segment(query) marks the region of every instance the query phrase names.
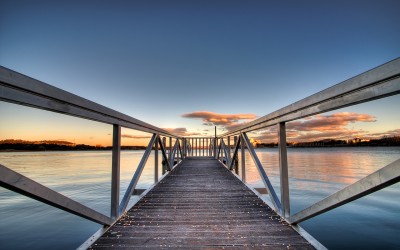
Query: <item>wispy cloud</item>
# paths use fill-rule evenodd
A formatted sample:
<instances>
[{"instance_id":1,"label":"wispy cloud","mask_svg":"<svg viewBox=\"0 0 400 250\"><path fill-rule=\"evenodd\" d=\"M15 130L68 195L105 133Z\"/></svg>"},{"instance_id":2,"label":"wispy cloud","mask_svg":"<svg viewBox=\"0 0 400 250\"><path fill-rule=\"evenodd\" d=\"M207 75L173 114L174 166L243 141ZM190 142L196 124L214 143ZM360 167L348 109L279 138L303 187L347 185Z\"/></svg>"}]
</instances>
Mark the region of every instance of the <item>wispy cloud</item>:
<instances>
[{"instance_id":1,"label":"wispy cloud","mask_svg":"<svg viewBox=\"0 0 400 250\"><path fill-rule=\"evenodd\" d=\"M394 129L396 130L391 130L384 132L378 133L374 133L368 134L368 139L372 139L381 138L385 136L388 137L399 136L400 134L400 129Z\"/></svg>"},{"instance_id":2,"label":"wispy cloud","mask_svg":"<svg viewBox=\"0 0 400 250\"><path fill-rule=\"evenodd\" d=\"M341 139L347 139L359 136L367 137L369 131L349 129L347 126L352 123L363 122L374 122L377 120L374 116L367 114L360 114L352 112L342 112L329 115L317 115L300 120L287 123L287 139L291 141L303 141L320 140L328 138ZM273 126L259 133L255 137L256 139L269 142L277 141L277 127ZM392 131L392 135L397 131Z\"/></svg>"},{"instance_id":3,"label":"wispy cloud","mask_svg":"<svg viewBox=\"0 0 400 250\"><path fill-rule=\"evenodd\" d=\"M257 117L255 114L247 113L249 114L222 114L206 111L197 111L195 112L187 113L182 115L182 117L189 118L200 119L203 121L203 125L207 125L211 126L216 125L220 125L227 129L227 130L231 130L234 127L236 127L243 124L244 123L239 121L248 121L246 122L253 120Z\"/></svg>"},{"instance_id":4,"label":"wispy cloud","mask_svg":"<svg viewBox=\"0 0 400 250\"><path fill-rule=\"evenodd\" d=\"M136 135L122 134L121 136L122 138L135 139L148 139L152 137L149 135Z\"/></svg>"},{"instance_id":5,"label":"wispy cloud","mask_svg":"<svg viewBox=\"0 0 400 250\"><path fill-rule=\"evenodd\" d=\"M292 130L301 131L318 131L320 132L341 130L350 123L361 122L374 122L376 121L375 117L367 114L359 114L352 112L340 112L342 113L337 113L330 115L318 115L307 118L302 120L291 122L288 124L288 128Z\"/></svg>"}]
</instances>

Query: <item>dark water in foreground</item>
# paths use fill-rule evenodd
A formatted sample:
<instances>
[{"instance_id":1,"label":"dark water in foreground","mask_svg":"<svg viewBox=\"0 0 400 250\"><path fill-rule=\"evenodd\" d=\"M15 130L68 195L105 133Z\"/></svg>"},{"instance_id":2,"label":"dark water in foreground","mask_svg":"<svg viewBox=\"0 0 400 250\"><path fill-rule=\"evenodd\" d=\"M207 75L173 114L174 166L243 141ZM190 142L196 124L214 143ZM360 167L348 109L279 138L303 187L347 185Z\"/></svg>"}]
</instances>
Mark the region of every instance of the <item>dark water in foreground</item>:
<instances>
[{"instance_id":1,"label":"dark water in foreground","mask_svg":"<svg viewBox=\"0 0 400 250\"><path fill-rule=\"evenodd\" d=\"M388 164L400 158L400 147L390 148L328 148L306 149L288 149L291 205L291 214L295 213ZM300 225L329 249L400 249L400 183L387 188L304 222ZM0 163L106 215L110 213L110 181L111 152L25 152L23 153L0 153ZM0 187L0 249L75 249L101 227L97 224L86 220L4 189ZM122 197L144 151L123 151L121 162L121 195ZM279 197L279 174L277 149L258 149L257 153L267 172ZM151 155L138 185L141 189L148 187L154 182L154 159ZM246 181L255 187L261 187L262 183L249 155L246 155Z\"/></svg>"}]
</instances>

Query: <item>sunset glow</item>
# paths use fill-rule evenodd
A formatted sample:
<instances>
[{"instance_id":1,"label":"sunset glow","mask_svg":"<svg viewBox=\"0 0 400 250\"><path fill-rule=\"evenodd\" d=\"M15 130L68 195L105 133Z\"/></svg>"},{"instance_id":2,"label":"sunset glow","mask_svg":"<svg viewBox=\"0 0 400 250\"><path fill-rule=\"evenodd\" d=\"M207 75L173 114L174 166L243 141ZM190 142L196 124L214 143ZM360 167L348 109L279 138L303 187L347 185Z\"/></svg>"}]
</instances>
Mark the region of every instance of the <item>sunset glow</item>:
<instances>
[{"instance_id":1,"label":"sunset glow","mask_svg":"<svg viewBox=\"0 0 400 250\"><path fill-rule=\"evenodd\" d=\"M361 5L355 2L335 2L323 4L319 1L291 2L247 1L219 2L190 1L184 4L178 3L124 1L119 5L106 1L101 3L52 1L44 3L9 1L2 1L0 5L0 34L0 65L39 80L181 136L214 136L214 125L219 135L396 58L400 55L400 34L397 29L400 17L396 11L400 5L395 1L369 1ZM288 123L288 141L320 140L324 138L347 139L358 137L365 139L397 135L400 127L398 113L394 107L400 107L399 95ZM105 124L0 102L0 140L17 139L33 141L58 140L91 145L111 146L112 126ZM122 132L122 145L146 145L151 135L127 129ZM264 142L276 140L277 128L271 127L249 134L253 139Z\"/></svg>"}]
</instances>

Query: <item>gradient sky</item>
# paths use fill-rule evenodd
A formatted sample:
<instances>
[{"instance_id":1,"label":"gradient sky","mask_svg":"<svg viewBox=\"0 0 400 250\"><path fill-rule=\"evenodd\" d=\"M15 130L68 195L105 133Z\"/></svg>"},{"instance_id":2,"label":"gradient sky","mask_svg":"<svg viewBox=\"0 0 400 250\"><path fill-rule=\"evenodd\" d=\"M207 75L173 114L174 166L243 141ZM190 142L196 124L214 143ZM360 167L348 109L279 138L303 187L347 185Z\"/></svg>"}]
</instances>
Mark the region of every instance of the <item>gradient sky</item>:
<instances>
[{"instance_id":1,"label":"gradient sky","mask_svg":"<svg viewBox=\"0 0 400 250\"><path fill-rule=\"evenodd\" d=\"M63 89L162 128L176 129L184 134L213 133L213 127L205 125L219 124L219 134L228 126L270 113L282 107L400 56L399 0L355 1L111 1L1 1L0 3L0 65ZM110 127L51 114L0 102L0 139L13 138L72 139L72 134L85 142L89 140L110 141ZM400 117L391 107L400 107L400 97L395 97L326 114L307 127L322 121L327 128L333 122L337 131L345 129L348 136L356 135L358 131L377 134L400 129ZM370 119L362 120L360 115L370 115ZM323 127L316 127L318 132L326 131ZM58 125L48 126L57 119ZM68 136L59 132L69 130ZM70 122L76 125L61 126Z\"/></svg>"}]
</instances>

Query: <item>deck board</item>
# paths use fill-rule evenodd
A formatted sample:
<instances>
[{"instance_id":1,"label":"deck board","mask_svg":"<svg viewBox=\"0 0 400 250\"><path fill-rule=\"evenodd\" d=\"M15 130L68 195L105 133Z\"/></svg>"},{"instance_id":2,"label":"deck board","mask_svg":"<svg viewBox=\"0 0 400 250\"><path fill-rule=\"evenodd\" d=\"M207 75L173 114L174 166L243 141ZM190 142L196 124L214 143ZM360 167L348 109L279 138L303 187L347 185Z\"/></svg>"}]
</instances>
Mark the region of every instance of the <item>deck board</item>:
<instances>
[{"instance_id":1,"label":"deck board","mask_svg":"<svg viewBox=\"0 0 400 250\"><path fill-rule=\"evenodd\" d=\"M289 226L256 195L214 158L188 158L175 169L133 207L122 218L91 246L91 249L128 248L181 248L185 249L194 248L234 248L303 249L314 249L308 242Z\"/></svg>"}]
</instances>

